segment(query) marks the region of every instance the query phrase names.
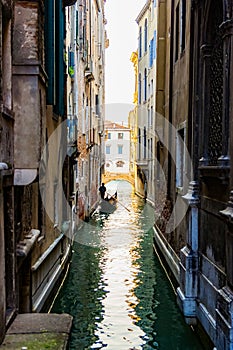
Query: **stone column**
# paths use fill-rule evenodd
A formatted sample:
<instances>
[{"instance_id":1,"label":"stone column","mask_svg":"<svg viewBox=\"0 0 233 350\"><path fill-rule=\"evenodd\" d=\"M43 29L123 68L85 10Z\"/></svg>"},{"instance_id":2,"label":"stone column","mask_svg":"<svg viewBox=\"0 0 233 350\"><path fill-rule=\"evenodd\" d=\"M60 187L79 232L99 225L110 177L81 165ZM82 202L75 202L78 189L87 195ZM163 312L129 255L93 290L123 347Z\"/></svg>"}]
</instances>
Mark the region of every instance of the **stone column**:
<instances>
[{"instance_id":1,"label":"stone column","mask_svg":"<svg viewBox=\"0 0 233 350\"><path fill-rule=\"evenodd\" d=\"M180 256L180 286L177 290L178 296L178 303L183 313L188 324L196 324L196 308L197 286L198 260L198 206L199 202L198 191L198 185L196 181L190 182L188 193L182 197L189 203L188 222L187 243L185 247L181 249Z\"/></svg>"}]
</instances>

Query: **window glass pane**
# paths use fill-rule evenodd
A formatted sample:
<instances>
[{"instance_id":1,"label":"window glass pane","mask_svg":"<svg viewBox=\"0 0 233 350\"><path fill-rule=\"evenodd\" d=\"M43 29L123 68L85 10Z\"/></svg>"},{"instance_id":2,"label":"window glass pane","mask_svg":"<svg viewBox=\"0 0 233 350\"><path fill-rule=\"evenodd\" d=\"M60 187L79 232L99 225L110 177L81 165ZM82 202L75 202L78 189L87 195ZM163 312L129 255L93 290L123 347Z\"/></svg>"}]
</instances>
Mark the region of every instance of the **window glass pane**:
<instances>
[{"instance_id":1,"label":"window glass pane","mask_svg":"<svg viewBox=\"0 0 233 350\"><path fill-rule=\"evenodd\" d=\"M122 154L123 152L123 146L122 145L118 145L118 154Z\"/></svg>"}]
</instances>

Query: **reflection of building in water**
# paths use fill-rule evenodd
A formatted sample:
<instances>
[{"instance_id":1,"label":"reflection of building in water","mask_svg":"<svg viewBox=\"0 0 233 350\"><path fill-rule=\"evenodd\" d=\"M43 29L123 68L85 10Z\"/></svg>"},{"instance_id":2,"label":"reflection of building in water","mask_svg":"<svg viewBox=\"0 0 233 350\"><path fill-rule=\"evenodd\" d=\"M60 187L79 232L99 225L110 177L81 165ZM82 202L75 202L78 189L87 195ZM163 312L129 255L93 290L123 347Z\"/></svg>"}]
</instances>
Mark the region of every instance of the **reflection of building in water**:
<instances>
[{"instance_id":1,"label":"reflection of building in water","mask_svg":"<svg viewBox=\"0 0 233 350\"><path fill-rule=\"evenodd\" d=\"M130 153L130 130L128 127L109 121L105 121L105 130L106 134L105 143L105 172L115 173L120 174L125 174L129 173Z\"/></svg>"}]
</instances>

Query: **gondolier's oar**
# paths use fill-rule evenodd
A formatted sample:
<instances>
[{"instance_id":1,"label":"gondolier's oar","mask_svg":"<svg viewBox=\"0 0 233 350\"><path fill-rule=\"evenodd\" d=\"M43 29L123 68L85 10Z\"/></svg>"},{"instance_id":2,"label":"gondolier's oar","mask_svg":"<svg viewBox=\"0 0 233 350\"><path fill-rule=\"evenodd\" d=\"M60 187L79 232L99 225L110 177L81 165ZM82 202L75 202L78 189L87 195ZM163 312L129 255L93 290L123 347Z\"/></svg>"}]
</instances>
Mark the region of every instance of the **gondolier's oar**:
<instances>
[{"instance_id":1,"label":"gondolier's oar","mask_svg":"<svg viewBox=\"0 0 233 350\"><path fill-rule=\"evenodd\" d=\"M118 202L118 203L128 211L130 212L130 209L129 209L118 200L118 198L115 198L114 195L112 195L108 193L106 194L108 195Z\"/></svg>"}]
</instances>

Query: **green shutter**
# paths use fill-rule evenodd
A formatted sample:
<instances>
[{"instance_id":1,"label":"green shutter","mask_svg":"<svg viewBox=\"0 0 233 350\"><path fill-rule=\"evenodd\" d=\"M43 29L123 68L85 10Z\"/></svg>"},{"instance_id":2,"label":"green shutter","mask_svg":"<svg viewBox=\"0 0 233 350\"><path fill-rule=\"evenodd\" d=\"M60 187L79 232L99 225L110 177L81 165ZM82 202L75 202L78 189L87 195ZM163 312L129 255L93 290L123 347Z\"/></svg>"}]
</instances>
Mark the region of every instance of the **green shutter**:
<instances>
[{"instance_id":1,"label":"green shutter","mask_svg":"<svg viewBox=\"0 0 233 350\"><path fill-rule=\"evenodd\" d=\"M63 58L64 52L65 26L65 15L64 10L62 4L62 0L56 0L55 19L55 38L56 42L55 49L55 90L56 94L55 107L54 109L56 114L63 116L64 114L64 77L65 69L64 56Z\"/></svg>"},{"instance_id":2,"label":"green shutter","mask_svg":"<svg viewBox=\"0 0 233 350\"><path fill-rule=\"evenodd\" d=\"M47 104L52 105L54 104L54 1L50 0L45 2L45 64L46 72L48 76L47 98Z\"/></svg>"}]
</instances>

